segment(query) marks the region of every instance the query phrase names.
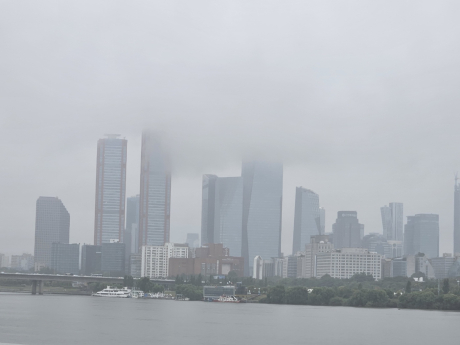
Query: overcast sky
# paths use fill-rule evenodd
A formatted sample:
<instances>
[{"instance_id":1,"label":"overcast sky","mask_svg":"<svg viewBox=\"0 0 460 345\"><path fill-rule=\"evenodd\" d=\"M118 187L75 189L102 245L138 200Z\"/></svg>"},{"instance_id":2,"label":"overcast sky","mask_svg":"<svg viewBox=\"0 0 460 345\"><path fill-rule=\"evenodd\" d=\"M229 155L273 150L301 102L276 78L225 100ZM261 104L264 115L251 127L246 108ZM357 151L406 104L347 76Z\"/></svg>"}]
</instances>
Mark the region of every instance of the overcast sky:
<instances>
[{"instance_id":1,"label":"overcast sky","mask_svg":"<svg viewBox=\"0 0 460 345\"><path fill-rule=\"evenodd\" d=\"M284 182L282 250L289 255L292 249L295 186L303 186L319 193L321 206L326 208L326 230L330 231L338 210L356 210L366 232L382 232L380 207L391 202L404 202L404 216L420 213L440 214L441 252L452 252L453 202L454 171L460 170L460 20L460 1L446 1L244 1L14 1L2 0L0 4L0 252L11 254L33 253L36 199L40 196L58 196L71 214L70 242L93 243L97 140L107 133L119 133L128 140L127 196L139 194L140 142L142 129L147 128L163 131L171 141L174 167L172 179L171 241L183 242L187 232L201 232L201 174L212 173L222 176L240 175L242 157L255 157L284 160Z\"/></svg>"}]
</instances>

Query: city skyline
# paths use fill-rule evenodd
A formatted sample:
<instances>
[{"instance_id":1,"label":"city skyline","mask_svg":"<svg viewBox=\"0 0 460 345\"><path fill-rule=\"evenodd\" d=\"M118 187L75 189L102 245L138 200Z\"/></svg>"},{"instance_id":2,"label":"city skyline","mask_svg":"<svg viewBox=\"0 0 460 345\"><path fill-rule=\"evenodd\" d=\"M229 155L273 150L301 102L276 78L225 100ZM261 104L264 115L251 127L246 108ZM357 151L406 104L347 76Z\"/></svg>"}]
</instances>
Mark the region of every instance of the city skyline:
<instances>
[{"instance_id":1,"label":"city skyline","mask_svg":"<svg viewBox=\"0 0 460 345\"><path fill-rule=\"evenodd\" d=\"M3 250L2 252L10 255L13 254L17 254L20 252L32 252L32 251L25 249L20 250L18 251L13 251ZM174 241L172 242L182 242L184 241L180 239L181 233L174 234L174 232L173 231L173 237ZM285 250L288 245L284 242L287 240L283 239L282 243L283 247L282 253L283 252L286 254L290 254L290 250ZM452 252L454 251L452 249L449 251L448 245L447 243L447 248L444 249L442 245L440 247L440 253L447 252ZM382 230L380 229L372 229L366 228L366 232L365 233L367 234L371 232L382 232ZM283 233L283 238L286 238L286 232L289 232L289 229L285 229L283 226L282 235ZM78 238L70 242L86 243L83 239L83 241ZM441 230L441 241L443 240L448 243L448 239L443 238L443 235ZM330 232L332 230L327 228L326 227L326 232ZM283 205L285 205L286 201L287 200L284 200ZM89 240L88 243L92 243ZM407 222L406 219L404 224ZM196 232L196 226L194 229L195 229Z\"/></svg>"}]
</instances>

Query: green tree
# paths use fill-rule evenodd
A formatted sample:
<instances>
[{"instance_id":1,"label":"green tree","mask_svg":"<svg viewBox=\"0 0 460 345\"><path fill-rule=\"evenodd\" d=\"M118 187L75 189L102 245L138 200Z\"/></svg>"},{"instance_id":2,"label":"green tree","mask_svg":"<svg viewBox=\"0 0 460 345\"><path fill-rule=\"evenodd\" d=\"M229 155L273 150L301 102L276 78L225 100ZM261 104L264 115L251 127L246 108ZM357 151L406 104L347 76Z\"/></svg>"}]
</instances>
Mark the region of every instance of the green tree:
<instances>
[{"instance_id":1,"label":"green tree","mask_svg":"<svg viewBox=\"0 0 460 345\"><path fill-rule=\"evenodd\" d=\"M412 280L408 280L406 285L405 290L406 293L410 293L412 292L411 281Z\"/></svg>"},{"instance_id":2,"label":"green tree","mask_svg":"<svg viewBox=\"0 0 460 345\"><path fill-rule=\"evenodd\" d=\"M285 287L281 285L277 285L277 286L270 288L267 295L268 303L275 304L281 304L285 303Z\"/></svg>"},{"instance_id":3,"label":"green tree","mask_svg":"<svg viewBox=\"0 0 460 345\"><path fill-rule=\"evenodd\" d=\"M449 284L449 280L450 279L446 278L443 280L443 284L442 289L444 294L448 294L450 290Z\"/></svg>"},{"instance_id":4,"label":"green tree","mask_svg":"<svg viewBox=\"0 0 460 345\"><path fill-rule=\"evenodd\" d=\"M137 281L137 288L145 293L150 292L151 287L151 283L149 278L147 277L143 277Z\"/></svg>"},{"instance_id":5,"label":"green tree","mask_svg":"<svg viewBox=\"0 0 460 345\"><path fill-rule=\"evenodd\" d=\"M134 278L131 276L125 275L123 281L123 286L126 287L132 288L134 285Z\"/></svg>"},{"instance_id":6,"label":"green tree","mask_svg":"<svg viewBox=\"0 0 460 345\"><path fill-rule=\"evenodd\" d=\"M302 287L291 287L286 290L285 295L285 302L288 304L300 305L304 305L307 304L308 300L308 291L306 288Z\"/></svg>"},{"instance_id":7,"label":"green tree","mask_svg":"<svg viewBox=\"0 0 460 345\"><path fill-rule=\"evenodd\" d=\"M228 280L232 282L234 285L237 282L238 278L238 273L237 275L236 271L230 271L228 274Z\"/></svg>"}]
</instances>

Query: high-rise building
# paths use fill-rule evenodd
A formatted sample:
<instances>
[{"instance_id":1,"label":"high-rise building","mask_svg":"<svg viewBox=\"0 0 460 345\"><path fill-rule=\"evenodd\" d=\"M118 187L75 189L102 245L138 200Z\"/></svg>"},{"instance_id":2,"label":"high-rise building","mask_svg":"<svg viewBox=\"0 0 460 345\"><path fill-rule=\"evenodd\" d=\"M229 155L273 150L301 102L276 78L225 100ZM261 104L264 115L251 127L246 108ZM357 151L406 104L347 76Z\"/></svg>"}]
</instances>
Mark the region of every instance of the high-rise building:
<instances>
[{"instance_id":1,"label":"high-rise building","mask_svg":"<svg viewBox=\"0 0 460 345\"><path fill-rule=\"evenodd\" d=\"M50 268L51 262L51 257L52 243L57 242L65 244L69 244L69 237L70 217L69 213L60 199L56 197L39 197L36 203L35 241L34 255L35 261L35 270L37 271L44 267Z\"/></svg>"},{"instance_id":2,"label":"high-rise building","mask_svg":"<svg viewBox=\"0 0 460 345\"><path fill-rule=\"evenodd\" d=\"M103 243L101 246L101 270L104 275L108 276L117 277L121 277L125 275L125 243L120 243L114 240L110 243Z\"/></svg>"},{"instance_id":3,"label":"high-rise building","mask_svg":"<svg viewBox=\"0 0 460 345\"><path fill-rule=\"evenodd\" d=\"M383 229L383 234L386 240L397 241L403 241L403 226L404 228L403 219L403 203L390 203L389 206L385 206L381 207L381 213Z\"/></svg>"},{"instance_id":4,"label":"high-rise building","mask_svg":"<svg viewBox=\"0 0 460 345\"><path fill-rule=\"evenodd\" d=\"M240 256L242 251L242 225L243 203L243 181L241 177L219 177L215 175L207 174L203 176L202 203L202 244L221 243L228 248L233 255Z\"/></svg>"},{"instance_id":5,"label":"high-rise building","mask_svg":"<svg viewBox=\"0 0 460 345\"><path fill-rule=\"evenodd\" d=\"M33 255L26 253L21 254L23 255L12 255L11 258L11 262L10 267L13 269L27 271L33 268L34 268L34 256L31 256Z\"/></svg>"},{"instance_id":6,"label":"high-rise building","mask_svg":"<svg viewBox=\"0 0 460 345\"><path fill-rule=\"evenodd\" d=\"M325 233L325 211L324 207L320 207L320 223L321 231L320 235L324 235Z\"/></svg>"},{"instance_id":7,"label":"high-rise building","mask_svg":"<svg viewBox=\"0 0 460 345\"><path fill-rule=\"evenodd\" d=\"M456 175L455 179L454 194L454 242L453 244L454 256L458 253L460 256L460 186L457 182L458 179Z\"/></svg>"},{"instance_id":8,"label":"high-rise building","mask_svg":"<svg viewBox=\"0 0 460 345\"><path fill-rule=\"evenodd\" d=\"M293 244L293 254L304 249L306 244L310 243L311 236L321 235L321 213L319 205L319 195L310 190L302 187L296 187L295 208Z\"/></svg>"},{"instance_id":9,"label":"high-rise building","mask_svg":"<svg viewBox=\"0 0 460 345\"><path fill-rule=\"evenodd\" d=\"M166 152L163 144L158 134L145 131L142 135L141 166L140 196L139 215L139 251L144 246L161 246L168 242L170 237L170 212L171 190L171 172L169 158Z\"/></svg>"},{"instance_id":10,"label":"high-rise building","mask_svg":"<svg viewBox=\"0 0 460 345\"><path fill-rule=\"evenodd\" d=\"M405 255L415 255L419 253L424 253L429 258L439 257L439 216L436 214L418 214L414 216L408 216L407 223L405 226L404 239Z\"/></svg>"},{"instance_id":11,"label":"high-rise building","mask_svg":"<svg viewBox=\"0 0 460 345\"><path fill-rule=\"evenodd\" d=\"M303 258L302 273L300 278L310 278L315 277L315 263L317 253L333 252L334 248L333 244L329 240L329 236L325 235L318 235L314 236L311 236L311 241L305 247L305 255L301 257Z\"/></svg>"},{"instance_id":12,"label":"high-rise building","mask_svg":"<svg viewBox=\"0 0 460 345\"><path fill-rule=\"evenodd\" d=\"M245 263L245 275L252 275L252 265L256 256L260 256L264 258L281 257L281 234L282 212L283 174L283 165L278 163L255 161L243 162L242 168L243 186L243 218L242 241L242 253Z\"/></svg>"},{"instance_id":13,"label":"high-rise building","mask_svg":"<svg viewBox=\"0 0 460 345\"><path fill-rule=\"evenodd\" d=\"M55 274L79 274L79 263L80 245L78 244L58 243L54 242L56 243L52 243L51 262L51 268Z\"/></svg>"},{"instance_id":14,"label":"high-rise building","mask_svg":"<svg viewBox=\"0 0 460 345\"><path fill-rule=\"evenodd\" d=\"M436 278L437 279L442 279L449 278L449 272L454 264L457 260L457 258L452 256L451 254L446 254L446 253L441 257L432 258L429 260L433 268Z\"/></svg>"},{"instance_id":15,"label":"high-rise building","mask_svg":"<svg viewBox=\"0 0 460 345\"><path fill-rule=\"evenodd\" d=\"M123 240L123 234L125 222L125 201L126 179L127 140L123 139L118 139L118 135L109 134L108 138L98 139L97 156L96 187L94 238L94 245L100 245L103 243L108 243L113 239Z\"/></svg>"},{"instance_id":16,"label":"high-rise building","mask_svg":"<svg viewBox=\"0 0 460 345\"><path fill-rule=\"evenodd\" d=\"M84 244L82 247L81 260L81 274L84 275L89 276L92 274L102 274L101 265L102 246Z\"/></svg>"},{"instance_id":17,"label":"high-rise building","mask_svg":"<svg viewBox=\"0 0 460 345\"><path fill-rule=\"evenodd\" d=\"M189 249L187 244L166 243L165 245L159 246L142 246L141 273L141 277L158 278L165 278L169 277L169 258L188 258L189 254Z\"/></svg>"},{"instance_id":18,"label":"high-rise building","mask_svg":"<svg viewBox=\"0 0 460 345\"><path fill-rule=\"evenodd\" d=\"M215 243L214 240L214 233L215 211L215 190L216 182L218 178L216 175L204 174L202 181L202 206L201 229L201 244L204 245L211 243Z\"/></svg>"},{"instance_id":19,"label":"high-rise building","mask_svg":"<svg viewBox=\"0 0 460 345\"><path fill-rule=\"evenodd\" d=\"M139 205L140 195L135 196L127 198L126 217L126 229L124 241L126 245L126 249L127 253L132 254L138 253L139 243L139 233L138 229L139 221Z\"/></svg>"},{"instance_id":20,"label":"high-rise building","mask_svg":"<svg viewBox=\"0 0 460 345\"><path fill-rule=\"evenodd\" d=\"M335 249L348 248L357 248L361 247L361 236L362 228L357 217L357 211L339 211L336 222L333 226L333 241Z\"/></svg>"},{"instance_id":21,"label":"high-rise building","mask_svg":"<svg viewBox=\"0 0 460 345\"><path fill-rule=\"evenodd\" d=\"M9 260L8 256L7 256L4 254L0 253L0 268L6 268L10 266L9 264Z\"/></svg>"},{"instance_id":22,"label":"high-rise building","mask_svg":"<svg viewBox=\"0 0 460 345\"><path fill-rule=\"evenodd\" d=\"M199 234L197 233L187 233L186 242L188 244L189 248L195 248L199 247Z\"/></svg>"}]
</instances>

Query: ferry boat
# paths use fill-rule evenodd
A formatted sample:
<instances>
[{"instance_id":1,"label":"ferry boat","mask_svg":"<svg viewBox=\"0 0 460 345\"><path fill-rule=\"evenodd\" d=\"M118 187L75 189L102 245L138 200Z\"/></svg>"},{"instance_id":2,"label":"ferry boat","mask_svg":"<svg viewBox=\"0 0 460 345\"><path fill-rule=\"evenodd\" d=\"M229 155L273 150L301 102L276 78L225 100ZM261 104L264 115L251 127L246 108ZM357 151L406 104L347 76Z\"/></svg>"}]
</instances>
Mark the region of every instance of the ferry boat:
<instances>
[{"instance_id":1,"label":"ferry boat","mask_svg":"<svg viewBox=\"0 0 460 345\"><path fill-rule=\"evenodd\" d=\"M139 290L132 290L130 293L130 297L135 298L143 298L145 297L145 293L143 291Z\"/></svg>"},{"instance_id":2,"label":"ferry boat","mask_svg":"<svg viewBox=\"0 0 460 345\"><path fill-rule=\"evenodd\" d=\"M92 296L98 297L102 297L123 298L127 298L131 296L131 290L126 287L125 287L121 289L117 288L113 288L109 286L107 286L107 288L92 294Z\"/></svg>"}]
</instances>

